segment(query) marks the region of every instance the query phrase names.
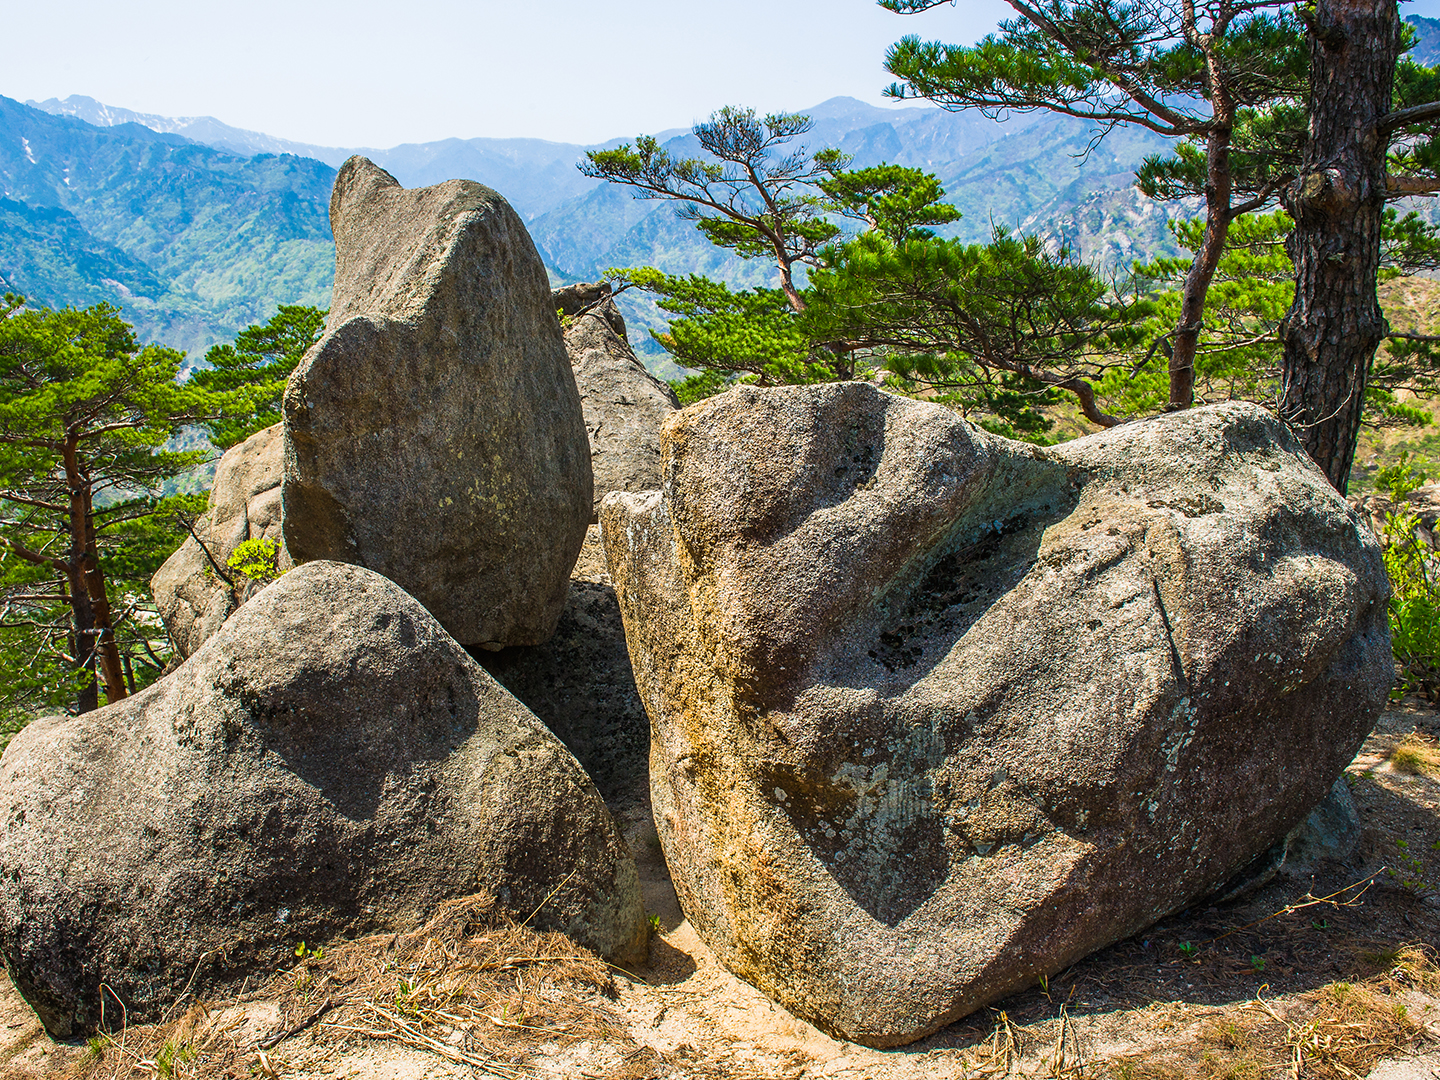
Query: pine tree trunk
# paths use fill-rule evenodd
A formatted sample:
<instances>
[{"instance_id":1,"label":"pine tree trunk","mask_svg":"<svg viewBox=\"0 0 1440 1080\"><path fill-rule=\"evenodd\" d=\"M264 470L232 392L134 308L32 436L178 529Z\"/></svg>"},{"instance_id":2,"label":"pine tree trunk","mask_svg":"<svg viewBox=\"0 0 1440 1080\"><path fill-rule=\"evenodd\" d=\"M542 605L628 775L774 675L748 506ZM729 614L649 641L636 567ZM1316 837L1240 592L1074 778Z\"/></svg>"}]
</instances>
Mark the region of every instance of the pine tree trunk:
<instances>
[{"instance_id":1,"label":"pine tree trunk","mask_svg":"<svg viewBox=\"0 0 1440 1080\"><path fill-rule=\"evenodd\" d=\"M82 472L75 437L67 439L61 452L69 496L68 512L71 549L68 569L72 614L77 642L76 659L81 659L93 674L97 658L105 683L107 703L113 703L127 696L118 650L110 620L109 606L99 565L89 481ZM79 711L85 712L99 704L92 690L89 694L82 694ZM87 698L96 702L87 706Z\"/></svg>"},{"instance_id":2,"label":"pine tree trunk","mask_svg":"<svg viewBox=\"0 0 1440 1080\"><path fill-rule=\"evenodd\" d=\"M1369 367L1386 327L1376 294L1381 228L1385 198L1385 157L1388 141L1376 125L1390 110L1394 70L1399 53L1400 29L1396 0L1318 0L1311 29L1311 80L1308 139L1301 174L1286 193L1286 207L1297 224L1287 246L1296 269L1296 297L1282 325L1283 344L1281 413L1296 430L1309 453L1340 493L1346 492L1358 434Z\"/></svg>"},{"instance_id":3,"label":"pine tree trunk","mask_svg":"<svg viewBox=\"0 0 1440 1080\"><path fill-rule=\"evenodd\" d=\"M95 675L94 650L94 637L88 632L93 628L89 600L78 572L78 565L72 561L67 569L67 580L61 591L71 607L71 619L69 646L76 670L85 674L77 695L76 713L84 713L98 709L98 689Z\"/></svg>"},{"instance_id":4,"label":"pine tree trunk","mask_svg":"<svg viewBox=\"0 0 1440 1080\"><path fill-rule=\"evenodd\" d=\"M1166 408L1171 411L1189 408L1193 403L1198 342L1208 290L1224 251L1232 216L1231 204L1233 181L1229 158L1231 136L1228 113L1218 117L1223 123L1207 136L1206 226L1201 246L1195 256L1184 283L1181 312L1174 332L1174 343L1169 362L1169 398Z\"/></svg>"}]
</instances>

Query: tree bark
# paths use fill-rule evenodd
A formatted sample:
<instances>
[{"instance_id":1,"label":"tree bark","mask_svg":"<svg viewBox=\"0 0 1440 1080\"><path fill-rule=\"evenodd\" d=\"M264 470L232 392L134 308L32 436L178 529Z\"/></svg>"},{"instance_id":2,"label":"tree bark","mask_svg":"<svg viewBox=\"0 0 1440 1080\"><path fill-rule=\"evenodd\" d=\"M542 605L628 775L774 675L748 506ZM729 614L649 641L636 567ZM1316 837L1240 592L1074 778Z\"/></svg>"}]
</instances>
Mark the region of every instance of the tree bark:
<instances>
[{"instance_id":1,"label":"tree bark","mask_svg":"<svg viewBox=\"0 0 1440 1080\"><path fill-rule=\"evenodd\" d=\"M1301 437L1307 451L1341 493L1346 493L1358 434L1369 367L1387 326L1376 293L1386 181L1387 138L1379 123L1390 111L1394 73L1400 46L1400 27L1396 0L1318 0L1311 28L1311 78L1308 137L1300 175L1285 193L1286 208L1297 223L1287 246L1296 270L1296 293L1281 329L1283 344L1281 413Z\"/></svg>"},{"instance_id":2,"label":"tree bark","mask_svg":"<svg viewBox=\"0 0 1440 1080\"><path fill-rule=\"evenodd\" d=\"M94 530L90 483L81 468L76 437L72 436L65 443L62 454L69 499L69 529L71 537L71 555L67 569L77 644L77 659L84 659L93 673L96 658L105 682L107 703L114 703L127 696L122 667L110 618L109 606L98 558L98 547ZM94 699L93 689L89 695L82 695L79 712L88 711L86 698Z\"/></svg>"},{"instance_id":3,"label":"tree bark","mask_svg":"<svg viewBox=\"0 0 1440 1080\"><path fill-rule=\"evenodd\" d=\"M1231 204L1233 185L1229 157L1231 130L1226 126L1211 131L1207 139L1206 225L1202 243L1193 260L1183 288L1181 313L1174 332L1174 342L1169 362L1170 389L1167 410L1188 409L1194 402L1195 362L1208 290L1224 251L1229 229L1233 219Z\"/></svg>"}]
</instances>

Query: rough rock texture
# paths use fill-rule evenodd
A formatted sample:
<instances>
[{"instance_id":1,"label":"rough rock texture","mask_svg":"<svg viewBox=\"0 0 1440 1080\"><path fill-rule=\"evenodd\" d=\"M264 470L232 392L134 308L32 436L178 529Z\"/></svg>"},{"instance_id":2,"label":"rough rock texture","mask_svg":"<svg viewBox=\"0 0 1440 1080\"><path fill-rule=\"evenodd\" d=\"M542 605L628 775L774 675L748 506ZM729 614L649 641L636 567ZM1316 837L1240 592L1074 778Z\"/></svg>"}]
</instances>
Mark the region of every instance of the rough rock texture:
<instances>
[{"instance_id":1,"label":"rough rock texture","mask_svg":"<svg viewBox=\"0 0 1440 1080\"><path fill-rule=\"evenodd\" d=\"M595 283L577 283L552 291L552 304L563 319L572 319L582 314L593 311L606 321L617 336L628 341L628 335L623 318L611 299L613 290L608 282Z\"/></svg>"},{"instance_id":2,"label":"rough rock texture","mask_svg":"<svg viewBox=\"0 0 1440 1080\"><path fill-rule=\"evenodd\" d=\"M1359 814L1349 787L1343 776L1336 780L1329 793L1286 838L1285 867L1297 871L1307 871L1326 859L1345 860L1351 857L1357 848L1362 830Z\"/></svg>"},{"instance_id":3,"label":"rough rock texture","mask_svg":"<svg viewBox=\"0 0 1440 1080\"><path fill-rule=\"evenodd\" d=\"M1214 888L1298 823L1321 800L1371 727L1391 681L1384 573L1374 539L1271 415L1244 403L1188 411L1044 450L986 435L939 407L846 383L841 386L734 390L676 414L664 428L664 492L607 497L600 522L642 699L652 720L651 781L656 823L686 915L727 965L787 1007L836 1035L876 1047L908 1042L1140 928Z\"/></svg>"},{"instance_id":4,"label":"rough rock texture","mask_svg":"<svg viewBox=\"0 0 1440 1080\"><path fill-rule=\"evenodd\" d=\"M564 604L569 575L591 514L592 484L584 420L543 265L519 217L497 192L465 180L409 191L364 158L352 158L339 170L332 197L331 220L336 242L336 278L326 333L293 373L285 395L284 537L296 562L327 558L367 566L411 592L460 643L488 647L543 642L553 631Z\"/></svg>"},{"instance_id":5,"label":"rough rock texture","mask_svg":"<svg viewBox=\"0 0 1440 1080\"><path fill-rule=\"evenodd\" d=\"M151 589L160 615L177 654L183 659L195 652L261 586L226 567L230 556L238 545L250 539L268 538L277 543L281 568L292 566L281 535L281 481L283 470L283 437L281 424L263 430L228 450L218 463L206 513L194 522L195 532L222 571L218 572L194 537L188 538L151 579ZM220 574L229 574L230 584Z\"/></svg>"},{"instance_id":6,"label":"rough rock texture","mask_svg":"<svg viewBox=\"0 0 1440 1080\"><path fill-rule=\"evenodd\" d=\"M579 391L590 446L594 486L594 518L604 495L611 491L637 492L658 487L660 479L660 429L665 419L680 406L670 386L649 373L628 345L622 317L608 296L608 286L589 303L584 302L589 293L579 292L580 301L568 300L567 294L602 287L580 285L555 292L557 310L577 309L565 330L565 342Z\"/></svg>"},{"instance_id":7,"label":"rough rock texture","mask_svg":"<svg viewBox=\"0 0 1440 1080\"><path fill-rule=\"evenodd\" d=\"M558 741L469 657L416 602L392 583L362 568L319 561L301 566L257 594L178 670L135 697L80 717L39 719L13 740L0 763L0 943L10 976L55 1038L92 1030L101 1022L101 983L124 1003L130 1023L152 1017L175 1001L194 971L197 991L279 958L299 940L413 924L446 898L487 890L515 917L566 932L601 954L634 954L647 932L633 861L592 783ZM106 992L105 1022L120 1023L118 1000Z\"/></svg>"},{"instance_id":8,"label":"rough rock texture","mask_svg":"<svg viewBox=\"0 0 1440 1080\"><path fill-rule=\"evenodd\" d=\"M599 528L592 525L572 576L566 607L554 637L544 645L478 653L477 658L490 674L537 716L578 759L608 803L618 807L637 786L643 792L649 747L650 723L637 693L618 604L605 567Z\"/></svg>"}]
</instances>

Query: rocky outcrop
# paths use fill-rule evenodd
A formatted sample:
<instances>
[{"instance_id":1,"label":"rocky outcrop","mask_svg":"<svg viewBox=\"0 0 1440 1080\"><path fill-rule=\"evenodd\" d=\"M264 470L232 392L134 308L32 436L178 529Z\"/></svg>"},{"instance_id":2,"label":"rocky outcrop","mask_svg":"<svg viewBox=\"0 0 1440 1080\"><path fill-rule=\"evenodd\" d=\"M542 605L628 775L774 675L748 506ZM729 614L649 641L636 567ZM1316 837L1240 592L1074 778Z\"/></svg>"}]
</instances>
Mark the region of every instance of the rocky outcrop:
<instances>
[{"instance_id":1,"label":"rocky outcrop","mask_svg":"<svg viewBox=\"0 0 1440 1080\"><path fill-rule=\"evenodd\" d=\"M1121 938L1214 889L1299 823L1323 798L1370 728L1391 681L1384 570L1373 538L1274 417L1246 403L1190 410L1046 449L992 437L937 406L850 385L733 390L674 415L663 432L664 492L609 495L601 511L603 535L642 699L652 720L651 781L655 820L679 896L691 923L730 968L792 1010L838 1036L877 1047L906 1043Z\"/></svg>"},{"instance_id":2,"label":"rocky outcrop","mask_svg":"<svg viewBox=\"0 0 1440 1080\"><path fill-rule=\"evenodd\" d=\"M610 491L638 492L660 486L660 429L665 419L680 406L670 386L649 373L629 346L623 320L610 296L610 286L581 284L555 291L552 299L565 320L565 343L578 387L591 451L596 521L601 500Z\"/></svg>"},{"instance_id":3,"label":"rocky outcrop","mask_svg":"<svg viewBox=\"0 0 1440 1080\"><path fill-rule=\"evenodd\" d=\"M541 646L508 648L497 652L477 651L476 657L492 676L532 711L574 753L608 803L615 807L632 799L637 786L643 794L648 763L649 722L635 685L618 603L605 566L598 527L592 525L572 576L565 610L553 638Z\"/></svg>"},{"instance_id":4,"label":"rocky outcrop","mask_svg":"<svg viewBox=\"0 0 1440 1080\"><path fill-rule=\"evenodd\" d=\"M584 420L543 265L519 217L497 192L465 180L409 191L364 158L352 158L339 170L330 214L336 243L336 277L326 333L293 372L285 396L284 538L294 560L330 559L364 565L411 592L461 643L489 648L542 642L552 634L564 605L569 575L591 514L592 484Z\"/></svg>"},{"instance_id":5,"label":"rocky outcrop","mask_svg":"<svg viewBox=\"0 0 1440 1080\"><path fill-rule=\"evenodd\" d=\"M194 534L181 545L152 577L151 588L158 610L175 651L181 659L190 656L261 586L227 567L228 561L237 546L248 540L267 538L276 543L282 570L292 565L281 535L281 481L283 470L283 438L281 425L274 425L227 450L217 465L207 512L194 522Z\"/></svg>"},{"instance_id":6,"label":"rocky outcrop","mask_svg":"<svg viewBox=\"0 0 1440 1080\"><path fill-rule=\"evenodd\" d=\"M488 891L516 918L568 934L601 954L624 955L643 949L647 931L633 862L596 790L574 759L536 719L485 673L421 606L389 581L356 566L318 562L303 565L257 594L178 670L136 696L90 714L37 720L13 740L0 765L0 948L13 981L57 1039L97 1028L103 1005L108 1023L149 1019L174 1002L193 975L195 993L275 960L298 941L414 924L447 898Z\"/></svg>"}]
</instances>

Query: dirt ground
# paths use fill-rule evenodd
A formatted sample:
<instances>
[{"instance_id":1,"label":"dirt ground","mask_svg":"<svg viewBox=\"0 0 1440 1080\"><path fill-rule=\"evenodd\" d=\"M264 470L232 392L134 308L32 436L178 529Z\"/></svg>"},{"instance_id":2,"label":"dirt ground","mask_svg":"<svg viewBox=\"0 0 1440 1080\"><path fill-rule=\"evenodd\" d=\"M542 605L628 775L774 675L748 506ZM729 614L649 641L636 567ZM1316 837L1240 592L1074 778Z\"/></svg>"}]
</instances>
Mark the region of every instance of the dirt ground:
<instances>
[{"instance_id":1,"label":"dirt ground","mask_svg":"<svg viewBox=\"0 0 1440 1080\"><path fill-rule=\"evenodd\" d=\"M114 1080L124 1077L284 1077L347 1080L424 1077L753 1078L886 1080L1007 1076L1160 1080L1175 1077L1372 1077L1376 1080L1440 1079L1440 774L1406 773L1390 762L1396 746L1433 746L1440 715L1405 703L1389 710L1347 773L1364 827L1359 847L1347 863L1325 862L1303 877L1286 871L1257 893L1230 905L1192 908L1086 959L1048 981L900 1050L876 1051L832 1039L778 1007L722 969L685 920L670 883L642 787L615 805L639 864L647 909L659 920L647 968L608 969L566 940L488 921L484 909L458 907L418 934L328 944L326 952L281 965L263 985L228 1002L178 1002L171 1021L73 1045L52 1043L7 980L0 984L0 1077Z\"/></svg>"}]
</instances>

